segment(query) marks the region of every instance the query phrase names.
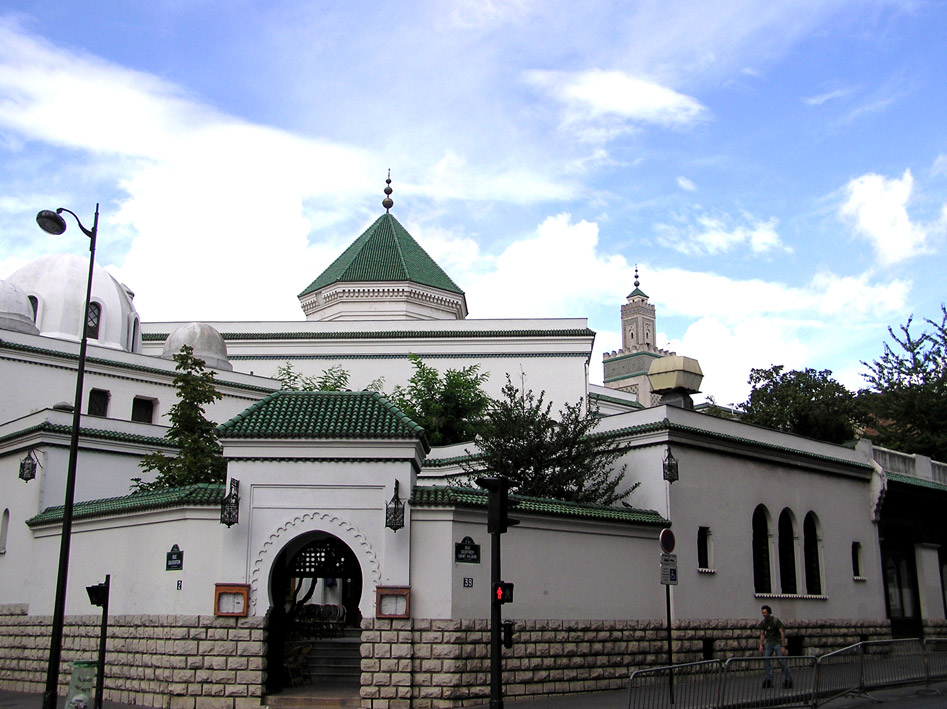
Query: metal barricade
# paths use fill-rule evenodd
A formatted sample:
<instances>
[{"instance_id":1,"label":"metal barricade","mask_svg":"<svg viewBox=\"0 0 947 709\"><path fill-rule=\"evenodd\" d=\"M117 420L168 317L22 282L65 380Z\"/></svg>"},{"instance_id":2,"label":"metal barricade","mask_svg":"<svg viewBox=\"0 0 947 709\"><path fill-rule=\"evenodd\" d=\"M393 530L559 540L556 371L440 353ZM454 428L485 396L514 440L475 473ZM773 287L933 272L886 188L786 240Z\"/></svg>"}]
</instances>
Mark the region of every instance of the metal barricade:
<instances>
[{"instance_id":1,"label":"metal barricade","mask_svg":"<svg viewBox=\"0 0 947 709\"><path fill-rule=\"evenodd\" d=\"M667 709L671 707L678 709L714 709L718 708L723 675L723 665L718 659L699 662L638 670L632 673L629 684L628 709Z\"/></svg>"},{"instance_id":2,"label":"metal barricade","mask_svg":"<svg viewBox=\"0 0 947 709\"><path fill-rule=\"evenodd\" d=\"M863 644L859 643L839 650L822 655L817 658L817 683L815 693L818 702L825 703L842 696L862 691L862 664Z\"/></svg>"},{"instance_id":3,"label":"metal barricade","mask_svg":"<svg viewBox=\"0 0 947 709\"><path fill-rule=\"evenodd\" d=\"M814 707L817 658L806 656L776 656L768 658L758 657L729 658L724 664L724 679L720 707L734 708L743 707ZM768 679L767 664L772 671L772 680Z\"/></svg>"},{"instance_id":4,"label":"metal barricade","mask_svg":"<svg viewBox=\"0 0 947 709\"><path fill-rule=\"evenodd\" d=\"M924 644L925 654L927 658L928 676L928 680L931 681L947 679L947 639L936 638L938 639L929 638L924 640Z\"/></svg>"},{"instance_id":5,"label":"metal barricade","mask_svg":"<svg viewBox=\"0 0 947 709\"><path fill-rule=\"evenodd\" d=\"M927 678L923 645L920 639L905 639L903 640L885 640L860 643L862 647L862 690L895 685L926 682Z\"/></svg>"}]
</instances>

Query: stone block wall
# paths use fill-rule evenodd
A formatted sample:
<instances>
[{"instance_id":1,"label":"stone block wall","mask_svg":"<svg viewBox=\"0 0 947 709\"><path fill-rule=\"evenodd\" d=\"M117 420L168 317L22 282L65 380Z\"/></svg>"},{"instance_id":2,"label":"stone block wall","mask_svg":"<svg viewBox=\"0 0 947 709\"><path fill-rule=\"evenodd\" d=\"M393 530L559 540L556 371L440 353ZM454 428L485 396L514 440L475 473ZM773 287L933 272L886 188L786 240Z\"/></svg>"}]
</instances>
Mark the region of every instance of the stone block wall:
<instances>
[{"instance_id":1,"label":"stone block wall","mask_svg":"<svg viewBox=\"0 0 947 709\"><path fill-rule=\"evenodd\" d=\"M105 678L103 697L107 700L168 709L247 709L261 706L265 668L264 619L173 615L109 616ZM40 693L44 692L52 620L51 616L29 616L26 605L1 605L0 610L0 688L21 692ZM60 671L60 694L66 693L71 672L71 661L97 659L101 615L67 616L65 623Z\"/></svg>"},{"instance_id":2,"label":"stone block wall","mask_svg":"<svg viewBox=\"0 0 947 709\"><path fill-rule=\"evenodd\" d=\"M483 620L367 619L363 622L361 700L362 709L444 709L482 704L489 700L489 621ZM659 621L528 620L515 622L514 647L504 651L504 696L509 698L618 689L625 687L632 670L667 664L667 630ZM714 660L758 654L759 633L756 619L674 623L672 646L674 663L703 660L707 651ZM864 623L840 620L836 621L804 621L788 623L788 635L799 637L802 654L823 654L861 641L891 638L888 622Z\"/></svg>"}]
</instances>

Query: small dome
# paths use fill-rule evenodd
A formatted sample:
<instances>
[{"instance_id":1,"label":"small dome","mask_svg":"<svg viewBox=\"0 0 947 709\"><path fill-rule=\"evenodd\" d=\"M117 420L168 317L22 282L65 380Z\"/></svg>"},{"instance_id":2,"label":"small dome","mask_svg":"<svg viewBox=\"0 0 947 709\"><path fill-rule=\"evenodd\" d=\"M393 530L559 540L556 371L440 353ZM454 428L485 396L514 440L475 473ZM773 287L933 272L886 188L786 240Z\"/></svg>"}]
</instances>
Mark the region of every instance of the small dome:
<instances>
[{"instance_id":1,"label":"small dome","mask_svg":"<svg viewBox=\"0 0 947 709\"><path fill-rule=\"evenodd\" d=\"M88 259L74 254L55 254L37 258L11 275L8 280L37 301L37 310L35 322L41 335L76 341L82 337L83 317L89 266ZM127 289L97 263L93 272L91 308L97 316L96 326L89 336L90 341L101 346L130 351L140 351L139 317Z\"/></svg>"},{"instance_id":2,"label":"small dome","mask_svg":"<svg viewBox=\"0 0 947 709\"><path fill-rule=\"evenodd\" d=\"M208 367L221 370L232 371L233 367L229 362L226 345L220 333L213 327L205 323L193 322L181 326L169 335L165 343L161 357L165 359L171 359L185 346L190 346L195 356L203 360Z\"/></svg>"},{"instance_id":3,"label":"small dome","mask_svg":"<svg viewBox=\"0 0 947 709\"><path fill-rule=\"evenodd\" d=\"M33 307L27 294L13 283L6 281L0 280L0 328L17 332L22 332L32 334L39 334L39 329L35 326Z\"/></svg>"}]
</instances>

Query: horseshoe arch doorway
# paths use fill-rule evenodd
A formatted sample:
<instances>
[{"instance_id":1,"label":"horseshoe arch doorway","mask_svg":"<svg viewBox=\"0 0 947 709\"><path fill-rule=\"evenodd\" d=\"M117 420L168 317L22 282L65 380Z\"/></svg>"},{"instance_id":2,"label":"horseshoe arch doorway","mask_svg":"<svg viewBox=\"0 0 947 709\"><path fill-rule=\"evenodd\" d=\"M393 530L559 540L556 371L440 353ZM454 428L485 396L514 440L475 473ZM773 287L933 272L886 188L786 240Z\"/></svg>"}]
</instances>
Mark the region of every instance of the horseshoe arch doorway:
<instances>
[{"instance_id":1,"label":"horseshoe arch doorway","mask_svg":"<svg viewBox=\"0 0 947 709\"><path fill-rule=\"evenodd\" d=\"M362 571L354 552L344 541L327 532L310 532L293 539L280 552L273 564L269 584L271 603L268 613L267 679L266 690L270 694L278 692L292 680L287 671L293 654L301 645L344 634L348 628L360 628L361 616L359 609L363 586Z\"/></svg>"}]
</instances>

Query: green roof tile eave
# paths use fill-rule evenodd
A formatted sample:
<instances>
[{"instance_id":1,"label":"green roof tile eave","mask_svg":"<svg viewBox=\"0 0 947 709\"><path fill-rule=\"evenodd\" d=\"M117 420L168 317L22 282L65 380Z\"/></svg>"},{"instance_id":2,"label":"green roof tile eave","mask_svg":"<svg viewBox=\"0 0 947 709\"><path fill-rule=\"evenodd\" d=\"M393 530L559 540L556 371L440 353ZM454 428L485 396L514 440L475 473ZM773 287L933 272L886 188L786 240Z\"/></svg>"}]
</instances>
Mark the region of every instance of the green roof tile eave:
<instances>
[{"instance_id":1,"label":"green roof tile eave","mask_svg":"<svg viewBox=\"0 0 947 709\"><path fill-rule=\"evenodd\" d=\"M548 498L539 498L510 494L510 500L519 503L515 510L521 514L525 513L551 517L604 521L651 526L669 526L670 522L654 511L565 501ZM417 508L430 507L460 507L486 509L488 502L487 493L476 488L432 486L425 487L417 486L412 493L410 504Z\"/></svg>"},{"instance_id":2,"label":"green roof tile eave","mask_svg":"<svg viewBox=\"0 0 947 709\"><path fill-rule=\"evenodd\" d=\"M74 503L73 520L78 521L175 508L194 507L210 508L219 506L224 498L225 490L223 484L201 483L183 487L129 494L125 496L80 502ZM47 508L25 522L31 528L62 523L63 513L63 505Z\"/></svg>"},{"instance_id":3,"label":"green roof tile eave","mask_svg":"<svg viewBox=\"0 0 947 709\"><path fill-rule=\"evenodd\" d=\"M938 491L947 493L947 484L923 478L918 478L913 476L896 473L887 473L888 480L891 482L899 483L915 487Z\"/></svg>"}]
</instances>

